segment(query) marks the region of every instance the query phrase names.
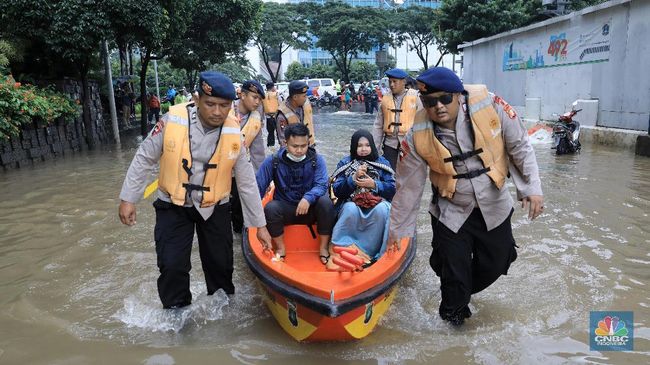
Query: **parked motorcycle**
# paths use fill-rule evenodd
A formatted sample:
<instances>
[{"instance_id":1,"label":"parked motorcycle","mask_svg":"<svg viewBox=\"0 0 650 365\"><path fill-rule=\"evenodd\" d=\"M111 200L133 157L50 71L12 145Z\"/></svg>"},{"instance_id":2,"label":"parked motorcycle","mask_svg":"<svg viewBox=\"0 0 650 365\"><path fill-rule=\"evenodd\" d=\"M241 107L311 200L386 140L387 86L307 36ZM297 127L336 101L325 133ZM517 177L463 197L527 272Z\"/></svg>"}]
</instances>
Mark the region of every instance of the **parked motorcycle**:
<instances>
[{"instance_id":1,"label":"parked motorcycle","mask_svg":"<svg viewBox=\"0 0 650 365\"><path fill-rule=\"evenodd\" d=\"M339 97L335 95L331 95L326 90L325 93L320 98L318 102L319 107L323 107L325 106L332 105L334 106L338 109L341 105L341 101Z\"/></svg>"},{"instance_id":2,"label":"parked motorcycle","mask_svg":"<svg viewBox=\"0 0 650 365\"><path fill-rule=\"evenodd\" d=\"M581 147L579 140L580 128L580 124L578 121L574 121L573 117L583 109L572 109L572 110L561 115L553 128L553 135L554 140L553 147L556 151L556 155L568 154L572 154L580 151ZM576 103L572 104L575 108Z\"/></svg>"}]
</instances>

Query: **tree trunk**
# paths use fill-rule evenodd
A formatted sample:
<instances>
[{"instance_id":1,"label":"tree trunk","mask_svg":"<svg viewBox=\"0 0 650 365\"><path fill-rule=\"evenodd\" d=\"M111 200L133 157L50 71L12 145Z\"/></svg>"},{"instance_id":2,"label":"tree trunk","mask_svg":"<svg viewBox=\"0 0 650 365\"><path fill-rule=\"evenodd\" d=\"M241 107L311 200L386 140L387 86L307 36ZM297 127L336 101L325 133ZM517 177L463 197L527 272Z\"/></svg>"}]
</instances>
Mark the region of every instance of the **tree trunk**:
<instances>
[{"instance_id":1,"label":"tree trunk","mask_svg":"<svg viewBox=\"0 0 650 365\"><path fill-rule=\"evenodd\" d=\"M141 58L140 80L141 116L141 136L146 137L148 130L148 108L146 86L146 74L151 55L151 51L147 50L144 57Z\"/></svg>"},{"instance_id":2,"label":"tree trunk","mask_svg":"<svg viewBox=\"0 0 650 365\"><path fill-rule=\"evenodd\" d=\"M89 59L80 66L80 77L82 85L82 115L83 121L86 137L86 141L89 149L94 149L96 145L96 129L90 115L90 93L87 76L88 72Z\"/></svg>"}]
</instances>

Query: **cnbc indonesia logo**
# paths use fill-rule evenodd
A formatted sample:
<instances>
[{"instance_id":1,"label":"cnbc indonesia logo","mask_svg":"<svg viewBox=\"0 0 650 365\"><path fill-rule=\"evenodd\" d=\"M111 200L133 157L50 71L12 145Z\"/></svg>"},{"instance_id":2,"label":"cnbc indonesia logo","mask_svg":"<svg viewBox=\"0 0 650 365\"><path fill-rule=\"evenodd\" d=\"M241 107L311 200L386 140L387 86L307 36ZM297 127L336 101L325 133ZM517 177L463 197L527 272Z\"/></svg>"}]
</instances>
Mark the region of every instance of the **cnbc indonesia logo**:
<instances>
[{"instance_id":1,"label":"cnbc indonesia logo","mask_svg":"<svg viewBox=\"0 0 650 365\"><path fill-rule=\"evenodd\" d=\"M592 350L611 351L632 350L633 340L632 333L633 329L632 312L591 312L591 346Z\"/></svg>"}]
</instances>

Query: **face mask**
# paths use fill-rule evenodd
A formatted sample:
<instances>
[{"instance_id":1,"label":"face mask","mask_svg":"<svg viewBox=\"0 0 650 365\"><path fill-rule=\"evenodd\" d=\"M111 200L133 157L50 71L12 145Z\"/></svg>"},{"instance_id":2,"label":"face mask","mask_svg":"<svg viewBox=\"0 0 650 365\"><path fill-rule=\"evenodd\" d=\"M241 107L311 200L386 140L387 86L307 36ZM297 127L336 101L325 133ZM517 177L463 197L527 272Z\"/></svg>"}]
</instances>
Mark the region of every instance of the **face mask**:
<instances>
[{"instance_id":1,"label":"face mask","mask_svg":"<svg viewBox=\"0 0 650 365\"><path fill-rule=\"evenodd\" d=\"M306 157L306 155L300 156L302 157L298 157L294 155L293 155L287 151L286 157L287 156L291 161L295 162L299 162L303 161Z\"/></svg>"}]
</instances>

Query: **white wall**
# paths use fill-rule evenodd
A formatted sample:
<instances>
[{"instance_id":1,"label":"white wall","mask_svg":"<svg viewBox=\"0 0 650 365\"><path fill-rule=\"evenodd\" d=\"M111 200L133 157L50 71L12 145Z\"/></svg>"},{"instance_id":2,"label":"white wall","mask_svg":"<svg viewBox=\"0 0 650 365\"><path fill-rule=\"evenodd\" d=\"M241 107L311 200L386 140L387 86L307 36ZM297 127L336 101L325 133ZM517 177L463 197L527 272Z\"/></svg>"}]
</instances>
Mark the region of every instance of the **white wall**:
<instances>
[{"instance_id":1,"label":"white wall","mask_svg":"<svg viewBox=\"0 0 650 365\"><path fill-rule=\"evenodd\" d=\"M467 83L484 83L523 113L526 98L541 97L541 118L547 120L555 119L554 113L561 113L569 109L572 102L577 99L598 99L597 125L603 126L647 131L650 118L650 74L649 70L650 52L648 37L650 30L650 0L614 0L581 11L516 30L480 40L461 46L464 53L464 70L463 81ZM586 34L596 26L605 23L609 24L609 53L606 60L600 60L595 63L564 64L504 72L503 66L504 50L512 43L524 45L564 32L568 34ZM546 52L547 43L538 45Z\"/></svg>"}]
</instances>

